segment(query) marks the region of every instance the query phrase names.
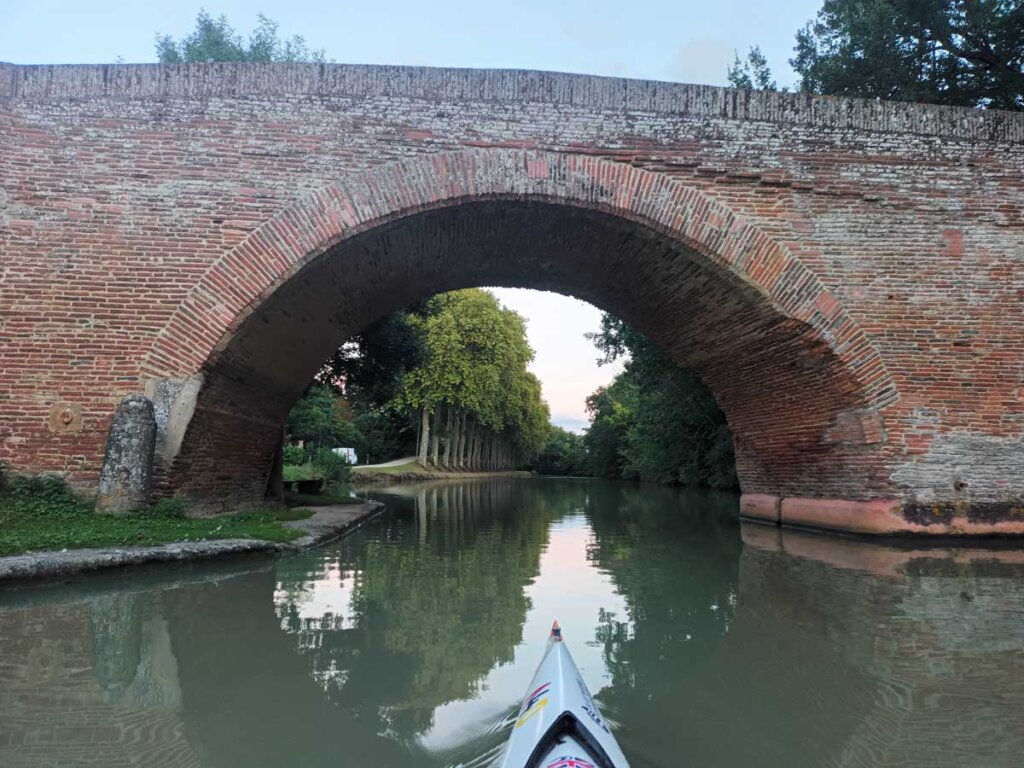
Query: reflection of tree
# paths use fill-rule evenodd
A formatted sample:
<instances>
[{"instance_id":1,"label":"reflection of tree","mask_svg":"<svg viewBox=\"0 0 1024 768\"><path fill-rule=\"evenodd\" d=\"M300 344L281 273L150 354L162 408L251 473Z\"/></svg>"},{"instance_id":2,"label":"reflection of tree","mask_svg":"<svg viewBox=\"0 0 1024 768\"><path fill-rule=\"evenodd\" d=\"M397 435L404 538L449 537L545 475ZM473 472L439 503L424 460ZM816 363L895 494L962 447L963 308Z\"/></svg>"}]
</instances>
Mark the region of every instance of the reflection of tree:
<instances>
[{"instance_id":1,"label":"reflection of tree","mask_svg":"<svg viewBox=\"0 0 1024 768\"><path fill-rule=\"evenodd\" d=\"M409 498L389 497L387 501L393 512L373 533L358 535L341 546L341 576L355 578L348 615L301 619L296 607L303 581L289 583L282 570L277 611L285 628L301 636L301 650L310 657L313 675L339 704L355 701L366 717L381 717L380 731L410 737L430 727L434 709L447 702L473 696L481 679L496 665L511 662L529 606L524 587L537 575L540 556L555 509L533 484L505 480L427 486Z\"/></svg>"},{"instance_id":2,"label":"reflection of tree","mask_svg":"<svg viewBox=\"0 0 1024 768\"><path fill-rule=\"evenodd\" d=\"M605 658L612 677L615 695L623 695L626 690L641 687L648 702L673 689L677 682L672 676L702 662L728 630L736 611L736 562L739 552L734 496L676 491L662 488L610 485L590 495L589 514L595 535L588 556L597 566L608 572L626 601L628 618L602 612L597 639L604 644ZM666 664L650 664L651 659L662 659Z\"/></svg>"}]
</instances>

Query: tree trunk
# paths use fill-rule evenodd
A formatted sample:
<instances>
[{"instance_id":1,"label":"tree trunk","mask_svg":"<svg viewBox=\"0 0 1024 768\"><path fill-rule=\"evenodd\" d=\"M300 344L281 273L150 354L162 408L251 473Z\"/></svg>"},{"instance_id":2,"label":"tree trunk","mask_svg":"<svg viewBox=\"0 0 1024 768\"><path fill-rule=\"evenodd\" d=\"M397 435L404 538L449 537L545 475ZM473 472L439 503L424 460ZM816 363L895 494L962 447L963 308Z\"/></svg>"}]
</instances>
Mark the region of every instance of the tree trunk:
<instances>
[{"instance_id":1,"label":"tree trunk","mask_svg":"<svg viewBox=\"0 0 1024 768\"><path fill-rule=\"evenodd\" d=\"M457 469L461 469L462 465L461 449L463 440L464 422L465 417L461 409L456 409L454 421L453 450L453 466Z\"/></svg>"},{"instance_id":2,"label":"tree trunk","mask_svg":"<svg viewBox=\"0 0 1024 768\"><path fill-rule=\"evenodd\" d=\"M431 459L435 468L438 467L439 451L439 441L441 408L440 406L434 411L433 418L433 424L432 428L433 432L431 439Z\"/></svg>"},{"instance_id":3,"label":"tree trunk","mask_svg":"<svg viewBox=\"0 0 1024 768\"><path fill-rule=\"evenodd\" d=\"M425 406L421 411L420 444L417 459L420 465L426 467L430 434L430 413Z\"/></svg>"},{"instance_id":4,"label":"tree trunk","mask_svg":"<svg viewBox=\"0 0 1024 768\"><path fill-rule=\"evenodd\" d=\"M454 435L453 430L452 407L446 406L446 433L443 457L442 462L447 469L451 467L452 444Z\"/></svg>"},{"instance_id":5,"label":"tree trunk","mask_svg":"<svg viewBox=\"0 0 1024 768\"><path fill-rule=\"evenodd\" d=\"M480 428L478 423L474 422L472 428L469 452L469 464L471 471L477 471L478 467L480 434Z\"/></svg>"}]
</instances>

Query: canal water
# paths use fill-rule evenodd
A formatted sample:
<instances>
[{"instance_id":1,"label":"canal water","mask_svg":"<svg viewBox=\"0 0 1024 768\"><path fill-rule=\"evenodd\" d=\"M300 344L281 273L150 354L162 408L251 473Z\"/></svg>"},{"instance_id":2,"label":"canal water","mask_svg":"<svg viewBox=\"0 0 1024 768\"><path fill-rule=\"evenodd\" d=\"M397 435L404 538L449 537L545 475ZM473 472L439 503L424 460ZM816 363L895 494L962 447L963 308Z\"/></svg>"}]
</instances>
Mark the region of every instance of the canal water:
<instances>
[{"instance_id":1,"label":"canal water","mask_svg":"<svg viewBox=\"0 0 1024 768\"><path fill-rule=\"evenodd\" d=\"M491 765L500 753L514 713L543 651L551 620L559 619L567 642L634 768L698 766L950 766L978 768L1024 766L1024 551L1013 549L951 549L880 545L738 523L736 497L594 481L507 479L404 487L373 492L390 506L386 513L336 545L293 557L133 570L78 579L71 584L0 591L0 766L332 766L338 768Z\"/></svg>"}]
</instances>

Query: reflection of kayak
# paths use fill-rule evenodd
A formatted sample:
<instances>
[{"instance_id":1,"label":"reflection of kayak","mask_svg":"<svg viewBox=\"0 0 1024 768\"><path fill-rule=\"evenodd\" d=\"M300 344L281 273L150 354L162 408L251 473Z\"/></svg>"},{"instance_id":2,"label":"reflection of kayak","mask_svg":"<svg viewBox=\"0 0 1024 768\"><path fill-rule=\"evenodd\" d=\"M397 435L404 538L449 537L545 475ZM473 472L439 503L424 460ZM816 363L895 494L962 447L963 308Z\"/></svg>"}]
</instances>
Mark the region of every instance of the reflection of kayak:
<instances>
[{"instance_id":1,"label":"reflection of kayak","mask_svg":"<svg viewBox=\"0 0 1024 768\"><path fill-rule=\"evenodd\" d=\"M562 639L559 627L556 621L552 628L548 648L528 689L527 695L519 711L501 763L501 768L628 768L628 763L596 705Z\"/></svg>"}]
</instances>

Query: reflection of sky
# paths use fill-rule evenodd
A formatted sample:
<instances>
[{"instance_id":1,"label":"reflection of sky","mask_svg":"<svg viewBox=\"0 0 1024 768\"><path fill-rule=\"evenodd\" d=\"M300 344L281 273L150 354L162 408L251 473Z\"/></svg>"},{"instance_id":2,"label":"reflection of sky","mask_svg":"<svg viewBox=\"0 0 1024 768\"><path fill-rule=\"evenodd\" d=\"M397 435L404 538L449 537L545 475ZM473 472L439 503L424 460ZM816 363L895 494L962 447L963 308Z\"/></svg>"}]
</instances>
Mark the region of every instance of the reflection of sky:
<instances>
[{"instance_id":1,"label":"reflection of sky","mask_svg":"<svg viewBox=\"0 0 1024 768\"><path fill-rule=\"evenodd\" d=\"M351 570L341 571L337 561L327 561L325 565L324 571L313 580L302 584L300 590L294 587L287 589L279 581L274 594L274 602L280 612L281 608L293 603L299 617L304 620L313 620L319 623L328 614L333 615L332 628L340 630L353 628L356 624L354 615L350 607L356 580L356 572Z\"/></svg>"},{"instance_id":2,"label":"reflection of sky","mask_svg":"<svg viewBox=\"0 0 1024 768\"><path fill-rule=\"evenodd\" d=\"M547 546L541 557L539 576L525 590L532 604L525 621L523 640L516 649L513 663L493 669L482 682L477 698L449 703L436 709L433 728L422 736L421 745L428 750L443 750L460 744L487 728L518 705L542 657L552 621L557 619L562 627L564 636L588 687L596 694L609 678L602 656L602 648L594 643L599 610L611 611L625 621L625 601L616 592L611 580L587 561L586 550L592 531L583 516L573 516L552 525Z\"/></svg>"}]
</instances>

